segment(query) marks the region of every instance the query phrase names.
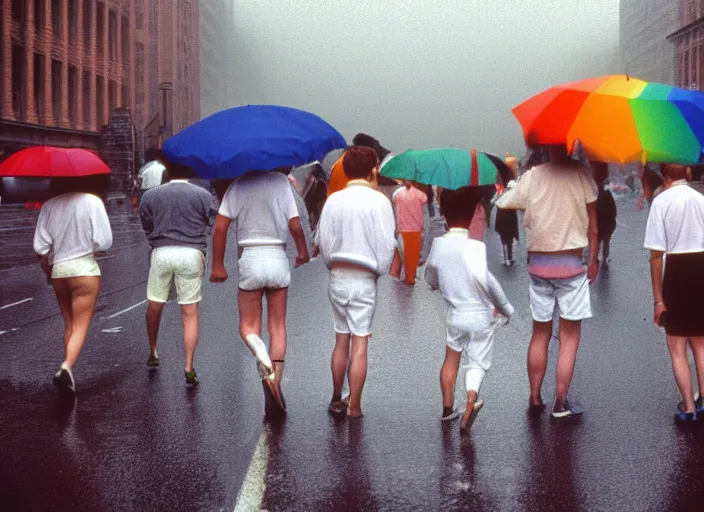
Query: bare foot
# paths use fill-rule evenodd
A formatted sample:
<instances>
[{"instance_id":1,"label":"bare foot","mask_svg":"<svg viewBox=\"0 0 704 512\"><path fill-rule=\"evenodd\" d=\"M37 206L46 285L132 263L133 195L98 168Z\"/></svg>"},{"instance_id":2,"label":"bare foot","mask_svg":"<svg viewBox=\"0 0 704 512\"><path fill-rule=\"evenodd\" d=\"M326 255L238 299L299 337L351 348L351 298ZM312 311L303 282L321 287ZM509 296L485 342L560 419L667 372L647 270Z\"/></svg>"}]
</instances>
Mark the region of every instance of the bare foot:
<instances>
[{"instance_id":1,"label":"bare foot","mask_svg":"<svg viewBox=\"0 0 704 512\"><path fill-rule=\"evenodd\" d=\"M350 418L357 419L362 417L363 415L361 409L353 410L349 408L348 407L347 414L348 418Z\"/></svg>"},{"instance_id":2,"label":"bare foot","mask_svg":"<svg viewBox=\"0 0 704 512\"><path fill-rule=\"evenodd\" d=\"M466 405L466 409L461 422L460 429L463 432L468 432L476 418L479 411L480 411L484 404L483 400L479 400L475 402L472 400L468 400Z\"/></svg>"}]
</instances>

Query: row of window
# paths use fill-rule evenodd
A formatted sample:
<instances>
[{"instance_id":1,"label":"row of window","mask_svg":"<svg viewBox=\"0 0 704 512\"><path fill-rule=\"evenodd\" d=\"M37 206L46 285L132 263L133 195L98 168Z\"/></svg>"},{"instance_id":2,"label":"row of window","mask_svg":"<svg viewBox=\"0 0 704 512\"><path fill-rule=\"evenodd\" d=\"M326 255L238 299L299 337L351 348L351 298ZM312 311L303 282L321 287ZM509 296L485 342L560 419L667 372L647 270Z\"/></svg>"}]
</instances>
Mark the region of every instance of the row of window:
<instances>
[{"instance_id":1,"label":"row of window","mask_svg":"<svg viewBox=\"0 0 704 512\"><path fill-rule=\"evenodd\" d=\"M74 44L77 38L78 24L78 2L83 1L83 40L84 50L87 55L94 46L100 52L104 51L106 11L106 4L102 2L95 2L91 0L67 0L69 36L69 41ZM108 52L111 61L117 61L118 43L118 13L113 9L107 9ZM52 33L60 39L63 35L63 0L51 0L51 21ZM46 0L32 0L34 4L34 24L37 31L43 30L46 25ZM121 21L121 32L120 36L122 60L127 61L129 45L129 18L123 15ZM24 24L26 13L27 0L12 0L12 17L16 21ZM93 23L93 14L95 14L95 25ZM95 26L95 35L93 28ZM93 11L95 5L95 13Z\"/></svg>"},{"instance_id":2,"label":"row of window","mask_svg":"<svg viewBox=\"0 0 704 512\"><path fill-rule=\"evenodd\" d=\"M75 66L68 66L68 74L64 73L64 66L62 62L52 59L50 68L51 80L47 82L46 56L35 52L31 63L33 74L34 98L26 98L27 62L25 50L19 46L12 46L12 89L13 107L16 118L21 121L26 120L28 101L32 101L36 113L42 125L51 122L55 125L59 125L64 104L64 90L68 89L68 115L71 128L91 130L91 118L94 106L99 127L105 124L110 111L119 106L129 105L129 87L124 84L119 92L117 83L112 80L106 81L103 76L95 76L88 71L81 71ZM96 100L95 105L91 102L90 90L95 79ZM78 119L78 101L82 101L83 119ZM108 112L103 108L107 85ZM45 112L46 101L51 100L51 112ZM78 97L80 79L83 91L82 97ZM46 119L49 114L53 119ZM47 83L51 84L48 91Z\"/></svg>"}]
</instances>

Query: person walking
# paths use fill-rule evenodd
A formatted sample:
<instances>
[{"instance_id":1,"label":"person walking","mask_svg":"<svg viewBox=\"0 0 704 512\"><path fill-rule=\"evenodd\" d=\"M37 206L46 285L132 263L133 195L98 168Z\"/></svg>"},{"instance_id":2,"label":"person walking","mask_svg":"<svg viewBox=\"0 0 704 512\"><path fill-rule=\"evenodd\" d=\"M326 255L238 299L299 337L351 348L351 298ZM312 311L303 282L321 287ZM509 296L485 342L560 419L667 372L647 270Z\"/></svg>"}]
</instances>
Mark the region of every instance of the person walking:
<instances>
[{"instance_id":1,"label":"person walking","mask_svg":"<svg viewBox=\"0 0 704 512\"><path fill-rule=\"evenodd\" d=\"M515 262L513 251L514 242L519 240L518 214L515 210L501 209L497 209L495 220L495 231L499 234L503 250L504 266L512 266ZM516 159L512 157L507 153L506 164L512 172L515 180L517 176L518 163Z\"/></svg>"},{"instance_id":2,"label":"person walking","mask_svg":"<svg viewBox=\"0 0 704 512\"><path fill-rule=\"evenodd\" d=\"M371 185L379 166L378 156L371 148L352 146L346 152L343 158L343 167L349 181L345 189L329 197L322 211L319 226L320 253L330 272L329 287L329 296L332 307L336 337L331 363L333 390L329 411L334 414L341 414L347 411L347 416L356 418L362 416L361 399L367 373L367 354L373 319L376 306L378 277L388 273L394 259L398 258L396 248L394 215L390 201L381 193L373 189ZM350 396L342 398L342 390L349 364Z\"/></svg>"},{"instance_id":3,"label":"person walking","mask_svg":"<svg viewBox=\"0 0 704 512\"><path fill-rule=\"evenodd\" d=\"M101 275L100 268L95 258L95 253L108 250L112 244L112 231L104 203L107 193L109 175L98 175L80 178L64 178L54 180L52 184L52 198L45 202L40 211L34 235L33 248L39 256L41 267L51 281L64 322L64 360L54 377L54 383L62 391L75 393L76 387L72 370L85 343L100 289Z\"/></svg>"},{"instance_id":4,"label":"person walking","mask_svg":"<svg viewBox=\"0 0 704 512\"><path fill-rule=\"evenodd\" d=\"M668 348L671 356L673 373L682 398L676 409L675 420L679 422L695 421L697 413L704 413L704 404L700 395L704 388L704 298L702 291L704 287L704 196L689 186L688 182L691 178L691 170L683 165L668 164L662 166L661 170L664 181L664 191L654 198L650 210L646 227L644 247L650 251L650 266L654 303L654 323L665 328ZM689 344L693 353L700 393L694 396L687 350Z\"/></svg>"},{"instance_id":5,"label":"person walking","mask_svg":"<svg viewBox=\"0 0 704 512\"><path fill-rule=\"evenodd\" d=\"M392 198L396 221L396 228L402 238L403 246L405 277L405 282L410 285L415 285L417 269L420 261L423 239L424 217L424 208L427 202L427 196L417 188L409 181L405 181L403 187L393 194Z\"/></svg>"},{"instance_id":6,"label":"person walking","mask_svg":"<svg viewBox=\"0 0 704 512\"><path fill-rule=\"evenodd\" d=\"M594 173L594 178L598 188L598 194L596 206L597 214L598 236L602 252L602 257L601 262L604 267L608 267L609 263L611 239L616 228L617 206L613 196L610 191L606 188L606 181L608 177L608 164L603 162L593 162L590 164Z\"/></svg>"},{"instance_id":7,"label":"person walking","mask_svg":"<svg viewBox=\"0 0 704 512\"><path fill-rule=\"evenodd\" d=\"M447 341L445 359L440 374L440 380L443 403L442 421L451 421L461 414L454 407L454 395L460 362L465 372L466 407L461 422L461 430L466 431L470 429L484 402L478 398L481 384L492 363L495 332L499 324L506 323L515 310L506 298L500 285L488 270L485 243L470 238L468 229L474 209L466 206L480 203L481 196L478 190L467 187L455 191L447 190L442 193L441 206L450 230L445 235L434 240L425 270L425 280L433 290L440 290L448 305L446 324Z\"/></svg>"},{"instance_id":8,"label":"person walking","mask_svg":"<svg viewBox=\"0 0 704 512\"><path fill-rule=\"evenodd\" d=\"M265 394L265 415L273 419L286 413L286 405L281 388L287 344L286 321L287 298L291 277L288 258L285 250L289 232L295 243L297 251L295 268L305 264L310 259L306 241L292 187L284 173L275 171L265 172L251 172L233 181L225 192L215 223L213 238L213 258L210 282L223 283L229 278L224 259L230 224L235 220L239 259L238 263L239 277L238 287L239 331L245 344L256 358ZM266 296L270 342L269 352L262 340L262 299Z\"/></svg>"},{"instance_id":9,"label":"person walking","mask_svg":"<svg viewBox=\"0 0 704 512\"><path fill-rule=\"evenodd\" d=\"M556 378L556 395L552 413L554 418L563 418L582 413L581 407L570 404L567 398L572 378L581 335L581 322L592 316L588 286L595 281L598 273L598 240L596 206L597 190L590 170L571 159L564 146L548 146L549 160L524 173L517 183L511 182L504 193L495 201L498 208L524 210L524 225L527 237L528 269L530 276L530 303L533 320L533 330L528 352L528 371L530 386L530 409L537 411L543 407L541 390L547 366L549 342L552 336L554 311L557 303L559 314L559 349ZM589 246L590 258L587 267L582 263L583 250Z\"/></svg>"},{"instance_id":10,"label":"person walking","mask_svg":"<svg viewBox=\"0 0 704 512\"><path fill-rule=\"evenodd\" d=\"M195 174L189 168L169 163L168 170L169 182L146 190L142 197L140 205L140 219L151 249L147 294L148 303L146 321L150 351L147 361L148 368L158 368L160 364L157 349L157 344L161 318L164 306L168 300L172 286L174 286L180 307L184 333L185 371L186 385L195 386L199 383L193 364L195 352L198 343L199 325L199 307L205 266L208 235L217 211L217 204L213 196L204 189L188 182Z\"/></svg>"}]
</instances>

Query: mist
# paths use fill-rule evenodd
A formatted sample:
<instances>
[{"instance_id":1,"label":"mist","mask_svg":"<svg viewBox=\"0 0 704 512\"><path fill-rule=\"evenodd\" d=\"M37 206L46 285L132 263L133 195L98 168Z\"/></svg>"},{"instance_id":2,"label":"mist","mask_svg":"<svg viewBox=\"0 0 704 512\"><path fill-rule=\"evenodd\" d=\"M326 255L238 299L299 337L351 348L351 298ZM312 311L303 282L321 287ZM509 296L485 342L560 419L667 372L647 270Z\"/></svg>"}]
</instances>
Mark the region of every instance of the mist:
<instances>
[{"instance_id":1,"label":"mist","mask_svg":"<svg viewBox=\"0 0 704 512\"><path fill-rule=\"evenodd\" d=\"M618 42L618 0L455 0L337 0L277 1L243 0L235 3L231 64L235 82L230 84L229 105L213 105L210 110L245 104L269 103L298 107L318 114L337 127L349 141L359 131L375 135L383 145L395 151L437 147L474 148L503 155L503 151L524 152L520 128L510 109L530 96L554 84L606 74ZM203 83L202 88L226 86Z\"/></svg>"}]
</instances>

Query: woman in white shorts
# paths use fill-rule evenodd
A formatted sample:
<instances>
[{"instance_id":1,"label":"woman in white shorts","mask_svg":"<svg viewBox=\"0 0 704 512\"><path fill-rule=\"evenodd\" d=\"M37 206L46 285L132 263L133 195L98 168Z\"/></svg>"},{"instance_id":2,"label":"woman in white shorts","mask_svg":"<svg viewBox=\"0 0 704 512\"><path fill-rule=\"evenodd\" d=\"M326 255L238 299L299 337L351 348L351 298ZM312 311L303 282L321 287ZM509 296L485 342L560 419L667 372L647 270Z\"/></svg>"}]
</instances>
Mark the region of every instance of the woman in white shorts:
<instances>
[{"instance_id":1,"label":"woman in white shorts","mask_svg":"<svg viewBox=\"0 0 704 512\"><path fill-rule=\"evenodd\" d=\"M54 377L55 384L62 390L76 392L72 369L83 347L94 311L100 287L100 269L94 257L95 252L108 250L112 244L112 232L103 201L107 188L108 174L81 178L55 180L53 185L55 196L44 204L40 212L34 236L34 250L39 254L42 267L51 281L65 324L64 335L65 359Z\"/></svg>"},{"instance_id":2,"label":"woman in white shorts","mask_svg":"<svg viewBox=\"0 0 704 512\"><path fill-rule=\"evenodd\" d=\"M266 172L252 172L234 181L229 187L223 198L215 224L213 239L213 265L210 280L217 283L226 282L228 275L224 262L228 230L232 221L236 221L236 227L239 258L238 300L241 337L256 359L262 379L265 395L265 414L269 415L285 412L286 408L281 389L281 383L286 350L286 312L288 289L290 282L289 262L285 250L289 231L297 247L296 267L309 262L309 255L291 185L285 175L279 172ZM262 300L265 294L267 300L270 347L269 353L261 338L262 330Z\"/></svg>"}]
</instances>

